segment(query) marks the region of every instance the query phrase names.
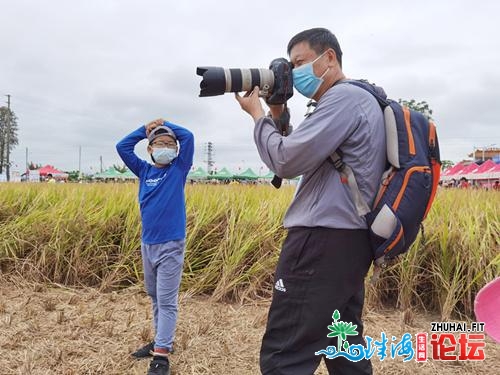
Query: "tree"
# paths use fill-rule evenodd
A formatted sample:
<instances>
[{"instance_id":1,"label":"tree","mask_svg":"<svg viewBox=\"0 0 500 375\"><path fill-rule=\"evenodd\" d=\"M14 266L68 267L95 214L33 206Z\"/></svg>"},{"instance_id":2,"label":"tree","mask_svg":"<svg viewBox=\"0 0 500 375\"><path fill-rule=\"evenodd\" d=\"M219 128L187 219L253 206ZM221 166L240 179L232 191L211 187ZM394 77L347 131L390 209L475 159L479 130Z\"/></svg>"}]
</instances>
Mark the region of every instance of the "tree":
<instances>
[{"instance_id":1,"label":"tree","mask_svg":"<svg viewBox=\"0 0 500 375\"><path fill-rule=\"evenodd\" d=\"M72 171L67 171L68 175L68 181L72 182L77 181L80 179L80 172L78 170L74 170Z\"/></svg>"},{"instance_id":2,"label":"tree","mask_svg":"<svg viewBox=\"0 0 500 375\"><path fill-rule=\"evenodd\" d=\"M31 170L36 170L41 168L42 166L41 164L35 163L32 161L31 161L28 166L28 169Z\"/></svg>"},{"instance_id":3,"label":"tree","mask_svg":"<svg viewBox=\"0 0 500 375\"><path fill-rule=\"evenodd\" d=\"M0 107L0 173L2 173L4 167L8 167L8 164L10 164L10 158L7 156L11 154L10 153L18 143L17 130L18 130L17 121L17 117L13 111L4 106L5 107Z\"/></svg>"},{"instance_id":4,"label":"tree","mask_svg":"<svg viewBox=\"0 0 500 375\"><path fill-rule=\"evenodd\" d=\"M405 106L413 110L420 112L430 120L432 120L432 114L433 112L428 103L425 101L416 102L416 100L412 99L410 101L404 100L400 98L398 101L400 104Z\"/></svg>"},{"instance_id":5,"label":"tree","mask_svg":"<svg viewBox=\"0 0 500 375\"><path fill-rule=\"evenodd\" d=\"M448 167L452 167L454 164L454 162L450 160L442 160L441 163L442 163L441 165L441 169L444 170L448 168Z\"/></svg>"}]
</instances>

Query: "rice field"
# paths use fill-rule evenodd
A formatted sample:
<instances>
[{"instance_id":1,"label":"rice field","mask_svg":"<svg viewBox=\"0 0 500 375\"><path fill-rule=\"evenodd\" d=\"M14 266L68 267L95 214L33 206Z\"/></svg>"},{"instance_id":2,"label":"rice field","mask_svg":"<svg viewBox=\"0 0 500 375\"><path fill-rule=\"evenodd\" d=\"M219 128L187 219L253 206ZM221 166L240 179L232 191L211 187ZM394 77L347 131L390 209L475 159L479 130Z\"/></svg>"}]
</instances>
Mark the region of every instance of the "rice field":
<instances>
[{"instance_id":1,"label":"rice field","mask_svg":"<svg viewBox=\"0 0 500 375\"><path fill-rule=\"evenodd\" d=\"M140 283L142 279L140 252L140 221L137 200L137 184L19 184L0 184L0 270L5 274L15 274L34 282L47 282L71 286L93 287L105 293ZM473 318L473 301L477 290L500 273L500 194L492 191L470 190L441 190L425 223L425 235L420 234L408 255L387 269L375 285L368 285L367 301L373 306L397 308L406 311L422 311L436 312L443 319L454 317ZM286 231L282 226L283 217L293 195L293 188L287 187L277 190L269 186L223 185L189 185L186 189L188 232L182 291L190 295L210 296L214 301L241 302L268 299L272 290L272 275Z\"/></svg>"},{"instance_id":2,"label":"rice field","mask_svg":"<svg viewBox=\"0 0 500 375\"><path fill-rule=\"evenodd\" d=\"M137 184L60 185L37 184L0 184L0 350L0 375L91 374L145 374L149 361L133 361L128 354L153 338L150 303L143 290L140 251L140 222L137 201ZM293 188L274 189L268 186L232 186L191 185L186 188L188 223L188 234L175 352L171 357L173 375L208 374L248 375L259 373L258 355L272 289L272 275L286 231L280 224L293 195ZM484 191L444 190L439 192L432 210L425 223L425 235L420 234L409 254L386 269L374 286L367 281L367 301L364 315L366 334L377 337L382 331L400 336L404 333L429 332L431 321L453 319L472 320L474 295L484 284L500 274L500 193ZM496 374L500 353L498 345L486 338L485 362L430 361L426 363L372 360L375 373L396 374ZM327 374L323 363L315 375Z\"/></svg>"}]
</instances>

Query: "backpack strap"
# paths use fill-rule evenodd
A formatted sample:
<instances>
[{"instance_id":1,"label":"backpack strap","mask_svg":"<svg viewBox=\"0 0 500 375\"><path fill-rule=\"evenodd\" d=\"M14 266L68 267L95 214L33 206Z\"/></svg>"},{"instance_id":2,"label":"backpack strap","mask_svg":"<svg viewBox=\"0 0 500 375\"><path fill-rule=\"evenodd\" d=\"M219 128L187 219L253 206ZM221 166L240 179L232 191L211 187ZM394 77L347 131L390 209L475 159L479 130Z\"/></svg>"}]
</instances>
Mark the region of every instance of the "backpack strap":
<instances>
[{"instance_id":1,"label":"backpack strap","mask_svg":"<svg viewBox=\"0 0 500 375\"><path fill-rule=\"evenodd\" d=\"M342 160L341 156L336 152L335 152L330 155L330 159L333 163L334 166L341 175L342 179L346 181L349 188L351 192L352 198L359 216L363 216L371 211L368 205L362 196L357 183L352 169L346 164Z\"/></svg>"},{"instance_id":2,"label":"backpack strap","mask_svg":"<svg viewBox=\"0 0 500 375\"><path fill-rule=\"evenodd\" d=\"M352 198L359 216L364 216L371 211L371 209L363 198L355 178L354 172L348 165L343 162L340 154L336 151L330 155L330 159L333 163L334 166L341 175L342 179L347 182L347 184L351 192ZM389 102L385 93L382 88L372 85L366 81L352 80L345 80L337 83L347 83L361 88L367 91L374 96L381 108L383 109L388 106Z\"/></svg>"}]
</instances>

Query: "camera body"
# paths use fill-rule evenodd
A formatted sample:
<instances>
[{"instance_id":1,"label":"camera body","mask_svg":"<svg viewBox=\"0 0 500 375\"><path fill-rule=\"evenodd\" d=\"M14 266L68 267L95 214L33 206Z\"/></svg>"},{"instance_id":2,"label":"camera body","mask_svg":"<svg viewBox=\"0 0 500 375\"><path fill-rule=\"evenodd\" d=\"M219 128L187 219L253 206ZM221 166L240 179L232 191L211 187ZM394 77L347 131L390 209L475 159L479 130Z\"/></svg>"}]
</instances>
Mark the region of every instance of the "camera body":
<instances>
[{"instance_id":1,"label":"camera body","mask_svg":"<svg viewBox=\"0 0 500 375\"><path fill-rule=\"evenodd\" d=\"M197 67L197 75L202 76L202 80L200 84L200 97L221 95L227 92L235 92L250 91L256 86L260 87L259 95L264 98L268 104L284 104L293 94L293 85L292 66L285 58L276 58L270 64L269 69L227 69L219 67Z\"/></svg>"},{"instance_id":2,"label":"camera body","mask_svg":"<svg viewBox=\"0 0 500 375\"><path fill-rule=\"evenodd\" d=\"M289 99L293 96L293 79L292 68L291 63L284 58L278 58L271 61L269 68L273 73L274 77L274 85L270 95L265 97L268 104L284 104Z\"/></svg>"}]
</instances>

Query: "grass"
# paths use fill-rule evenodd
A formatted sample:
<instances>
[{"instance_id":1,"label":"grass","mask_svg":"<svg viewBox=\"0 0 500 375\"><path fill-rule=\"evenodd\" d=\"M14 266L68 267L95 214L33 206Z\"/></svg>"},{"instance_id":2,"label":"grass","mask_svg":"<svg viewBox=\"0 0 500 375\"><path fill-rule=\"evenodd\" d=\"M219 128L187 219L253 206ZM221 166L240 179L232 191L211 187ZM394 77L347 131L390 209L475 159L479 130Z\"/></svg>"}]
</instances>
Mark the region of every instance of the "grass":
<instances>
[{"instance_id":1,"label":"grass","mask_svg":"<svg viewBox=\"0 0 500 375\"><path fill-rule=\"evenodd\" d=\"M137 283L143 279L140 252L140 220L137 202L137 184L60 185L0 183L0 269L5 273L18 273L34 281L48 281L59 284L91 286L106 291ZM455 315L472 317L474 296L481 287L500 273L500 193L485 191L444 190L440 192L425 224L425 236L419 235L408 255L385 271L377 283L369 288L368 299L372 304L396 306L404 310L417 308L440 313L443 320ZM210 295L216 300L240 301L270 296L272 288L272 275L286 231L282 226L283 216L293 196L293 188L288 187L276 190L268 186L231 186L191 185L186 187L187 207L187 242L182 290L188 293Z\"/></svg>"}]
</instances>

